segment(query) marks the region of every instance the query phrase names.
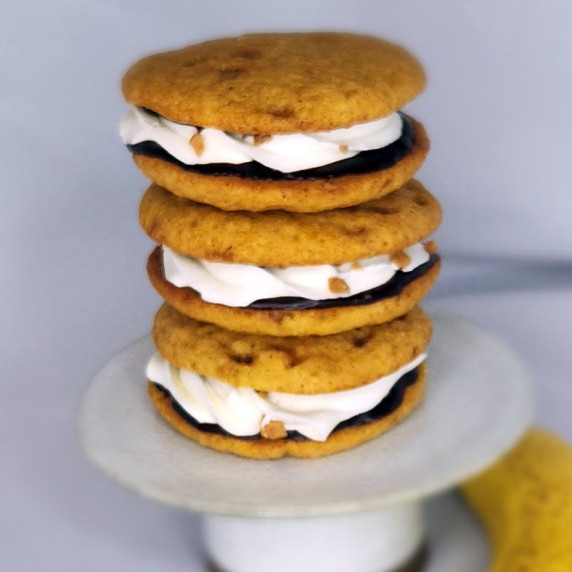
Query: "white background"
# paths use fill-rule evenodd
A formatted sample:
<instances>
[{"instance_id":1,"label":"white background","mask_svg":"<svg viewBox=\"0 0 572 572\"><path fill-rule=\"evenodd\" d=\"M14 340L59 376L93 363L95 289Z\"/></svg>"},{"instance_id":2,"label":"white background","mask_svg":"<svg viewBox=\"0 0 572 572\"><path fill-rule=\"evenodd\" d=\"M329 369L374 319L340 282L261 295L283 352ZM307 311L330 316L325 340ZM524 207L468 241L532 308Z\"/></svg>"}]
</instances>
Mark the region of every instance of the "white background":
<instances>
[{"instance_id":1,"label":"white background","mask_svg":"<svg viewBox=\"0 0 572 572\"><path fill-rule=\"evenodd\" d=\"M570 350L572 309L572 258L570 220L572 209L571 122L569 108L572 97L572 4L567 0L456 0L231 2L211 1L5 0L0 4L0 130L2 277L0 356L3 374L0 425L0 567L4 570L189 570L185 527L195 520L144 501L106 481L82 459L75 437L76 404L89 378L113 353L148 331L158 300L145 279L144 262L151 245L137 225L137 201L146 186L117 137L117 121L125 109L118 86L124 68L143 54L213 37L251 31L299 29L344 29L376 34L404 43L420 57L428 69L429 88L408 110L424 122L432 139L432 151L418 178L444 203L445 221L438 235L447 268L432 297L436 305L452 308L503 334L526 357L538 381L538 420L571 438Z\"/></svg>"}]
</instances>

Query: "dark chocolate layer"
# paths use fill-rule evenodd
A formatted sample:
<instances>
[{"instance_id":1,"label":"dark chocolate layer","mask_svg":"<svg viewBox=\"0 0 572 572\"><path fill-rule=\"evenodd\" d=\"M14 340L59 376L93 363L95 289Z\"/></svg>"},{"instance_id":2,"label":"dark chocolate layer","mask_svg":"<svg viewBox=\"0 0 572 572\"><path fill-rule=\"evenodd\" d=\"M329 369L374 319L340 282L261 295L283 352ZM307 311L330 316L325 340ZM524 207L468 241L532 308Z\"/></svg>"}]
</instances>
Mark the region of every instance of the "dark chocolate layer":
<instances>
[{"instance_id":1,"label":"dark chocolate layer","mask_svg":"<svg viewBox=\"0 0 572 572\"><path fill-rule=\"evenodd\" d=\"M393 277L386 283L364 292L347 297L323 300L315 300L293 297L286 297L258 300L249 305L248 308L262 310L293 310L316 309L357 306L371 304L380 300L398 296L406 286L428 271L439 259L439 255L433 254L428 261L409 272L397 271Z\"/></svg>"},{"instance_id":2,"label":"dark chocolate layer","mask_svg":"<svg viewBox=\"0 0 572 572\"><path fill-rule=\"evenodd\" d=\"M379 420L379 419L392 413L402 404L405 390L416 382L418 378L418 369L416 368L402 376L392 388L386 397L373 408L366 412L357 415L339 423L332 431L335 432L344 428L359 426ZM173 408L181 418L195 428L207 433L212 433L244 440L256 440L261 438L260 435L256 435L243 437L238 437L229 433L217 424L199 422L181 407L167 389L156 383L156 387L170 397ZM295 441L302 441L309 440L305 436L296 431L289 431L286 438Z\"/></svg>"},{"instance_id":3,"label":"dark chocolate layer","mask_svg":"<svg viewBox=\"0 0 572 572\"><path fill-rule=\"evenodd\" d=\"M270 180L308 180L321 179L338 176L370 173L388 168L392 166L409 153L412 147L415 133L412 124L405 115L401 114L403 121L403 130L400 138L394 142L380 149L359 152L356 156L323 166L291 173L285 173L272 169L254 161L237 165L224 163L215 163L203 165L188 165L177 160L156 143L151 141L146 141L133 145L127 145L128 149L133 153L163 160L175 164L183 169L199 173L220 176L237 176L243 178Z\"/></svg>"}]
</instances>

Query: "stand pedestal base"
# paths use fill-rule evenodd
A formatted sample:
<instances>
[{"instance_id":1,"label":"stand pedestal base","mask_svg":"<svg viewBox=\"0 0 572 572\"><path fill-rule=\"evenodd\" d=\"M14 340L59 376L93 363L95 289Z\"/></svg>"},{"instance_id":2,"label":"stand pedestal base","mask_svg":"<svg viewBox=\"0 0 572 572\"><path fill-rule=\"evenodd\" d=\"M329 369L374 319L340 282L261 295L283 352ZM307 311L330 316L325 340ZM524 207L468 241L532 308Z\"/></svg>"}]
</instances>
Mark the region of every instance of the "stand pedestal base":
<instances>
[{"instance_id":1,"label":"stand pedestal base","mask_svg":"<svg viewBox=\"0 0 572 572\"><path fill-rule=\"evenodd\" d=\"M227 572L292 572L314 572L321 569L330 572L394 572L405 570L404 564L410 563L420 550L425 534L421 503L409 503L364 513L300 519L248 519L211 515L204 516L204 529L206 549L215 568Z\"/></svg>"}]
</instances>

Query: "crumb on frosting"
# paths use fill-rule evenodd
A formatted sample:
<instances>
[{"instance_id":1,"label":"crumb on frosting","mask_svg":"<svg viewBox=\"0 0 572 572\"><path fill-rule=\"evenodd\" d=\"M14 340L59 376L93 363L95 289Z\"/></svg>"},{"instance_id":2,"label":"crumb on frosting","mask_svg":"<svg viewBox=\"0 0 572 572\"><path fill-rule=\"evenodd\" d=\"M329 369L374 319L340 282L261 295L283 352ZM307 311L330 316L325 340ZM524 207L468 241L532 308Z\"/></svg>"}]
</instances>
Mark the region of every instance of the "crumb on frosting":
<instances>
[{"instance_id":1,"label":"crumb on frosting","mask_svg":"<svg viewBox=\"0 0 572 572\"><path fill-rule=\"evenodd\" d=\"M205 147L204 141L201 133L196 133L190 138L189 142L191 146L194 150L196 152L197 156L201 156L204 151Z\"/></svg>"},{"instance_id":2,"label":"crumb on frosting","mask_svg":"<svg viewBox=\"0 0 572 572\"><path fill-rule=\"evenodd\" d=\"M430 240L424 244L425 251L429 254L435 254L437 251L438 245L437 247L437 242L434 240Z\"/></svg>"},{"instance_id":3,"label":"crumb on frosting","mask_svg":"<svg viewBox=\"0 0 572 572\"><path fill-rule=\"evenodd\" d=\"M393 253L390 257L391 262L393 263L400 269L406 268L411 262L411 257L403 251L398 251L400 252Z\"/></svg>"},{"instance_id":4,"label":"crumb on frosting","mask_svg":"<svg viewBox=\"0 0 572 572\"><path fill-rule=\"evenodd\" d=\"M287 432L284 425L283 421L277 421L273 420L264 425L261 429L261 433L262 437L267 439L274 440L285 438L287 436Z\"/></svg>"},{"instance_id":5,"label":"crumb on frosting","mask_svg":"<svg viewBox=\"0 0 572 572\"><path fill-rule=\"evenodd\" d=\"M335 277L333 277L328 279L328 287L331 293L347 293L350 291L349 287L346 282L342 279Z\"/></svg>"}]
</instances>

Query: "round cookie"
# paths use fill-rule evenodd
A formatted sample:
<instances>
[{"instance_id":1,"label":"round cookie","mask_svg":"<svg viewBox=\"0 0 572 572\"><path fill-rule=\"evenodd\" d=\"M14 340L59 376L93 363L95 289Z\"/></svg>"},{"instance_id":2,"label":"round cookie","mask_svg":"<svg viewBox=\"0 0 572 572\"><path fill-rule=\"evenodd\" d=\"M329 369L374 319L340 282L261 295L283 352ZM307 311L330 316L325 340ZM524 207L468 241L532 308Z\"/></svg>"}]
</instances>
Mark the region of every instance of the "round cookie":
<instances>
[{"instance_id":1,"label":"round cookie","mask_svg":"<svg viewBox=\"0 0 572 572\"><path fill-rule=\"evenodd\" d=\"M387 322L408 312L422 300L437 279L440 269L440 259L429 270L416 278L396 294L369 304L297 310L275 309L258 309L227 306L204 301L198 292L189 287L183 288L176 287L165 279L159 246L151 254L148 260L147 269L151 283L164 300L180 312L199 321L211 323L235 331L276 336L301 336L334 334L355 328Z\"/></svg>"},{"instance_id":2,"label":"round cookie","mask_svg":"<svg viewBox=\"0 0 572 572\"><path fill-rule=\"evenodd\" d=\"M355 388L374 381L397 370L411 361L427 347L431 334L431 322L421 309L415 308L407 315L384 324L356 329L328 336L282 337L267 336L239 333L188 318L166 304L161 307L156 315L153 328L153 340L158 351L171 365L220 380L236 387L249 387L255 390L302 394L327 393Z\"/></svg>"},{"instance_id":3,"label":"round cookie","mask_svg":"<svg viewBox=\"0 0 572 572\"><path fill-rule=\"evenodd\" d=\"M427 237L435 231L441 220L441 209L439 203L418 181L412 180L388 196L353 207L312 214L271 211L263 213L253 213L244 211L228 212L180 198L155 185L151 186L142 198L139 214L141 226L152 239L182 254L209 261L280 267L326 264L338 264L383 254L395 253Z\"/></svg>"},{"instance_id":4,"label":"round cookie","mask_svg":"<svg viewBox=\"0 0 572 572\"><path fill-rule=\"evenodd\" d=\"M377 420L363 425L346 427L333 432L324 443L309 440L297 441L286 439L273 440L261 438L248 440L201 431L184 420L173 407L171 398L152 383L148 383L148 392L153 403L160 415L179 432L203 445L219 451L256 459L272 459L288 456L304 458L313 458L333 454L356 446L372 439L391 428L405 418L423 398L426 382L426 365L422 364L418 369L419 375L417 381L406 389L401 405L393 412Z\"/></svg>"},{"instance_id":5,"label":"round cookie","mask_svg":"<svg viewBox=\"0 0 572 572\"><path fill-rule=\"evenodd\" d=\"M135 153L133 158L137 166L147 177L176 195L225 210L244 210L256 212L278 209L294 212L312 213L351 206L382 197L399 188L412 178L423 162L429 150L429 140L422 125L409 117L415 132L412 149L392 166L363 174L348 174L325 178L287 179L275 180L244 178L239 176L206 174L183 168L174 162Z\"/></svg>"},{"instance_id":6,"label":"round cookie","mask_svg":"<svg viewBox=\"0 0 572 572\"><path fill-rule=\"evenodd\" d=\"M346 33L317 32L313 33L287 33L255 34L215 40L173 51L148 56L131 67L123 78L122 87L125 98L131 104L151 110L173 121L203 127L214 127L229 132L247 134L272 134L329 130L371 121L389 115L417 96L425 86L425 75L419 62L403 48L373 37Z\"/></svg>"}]
</instances>

